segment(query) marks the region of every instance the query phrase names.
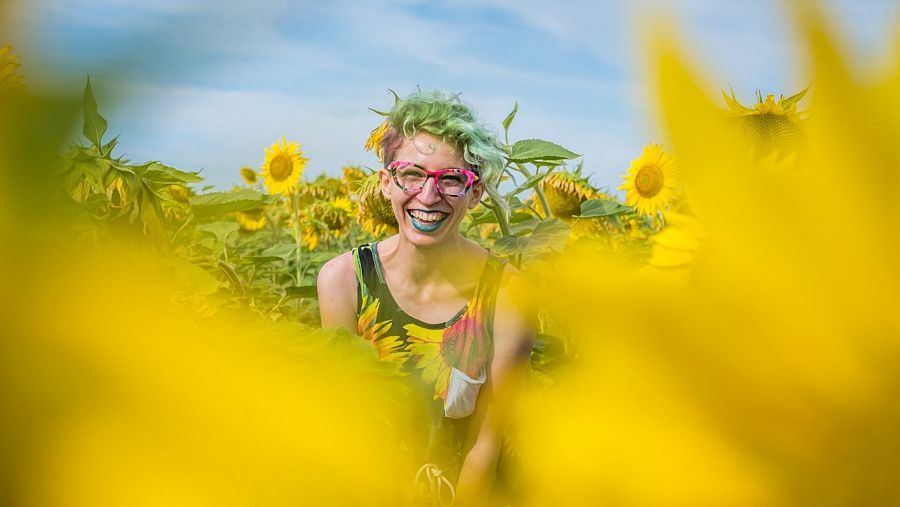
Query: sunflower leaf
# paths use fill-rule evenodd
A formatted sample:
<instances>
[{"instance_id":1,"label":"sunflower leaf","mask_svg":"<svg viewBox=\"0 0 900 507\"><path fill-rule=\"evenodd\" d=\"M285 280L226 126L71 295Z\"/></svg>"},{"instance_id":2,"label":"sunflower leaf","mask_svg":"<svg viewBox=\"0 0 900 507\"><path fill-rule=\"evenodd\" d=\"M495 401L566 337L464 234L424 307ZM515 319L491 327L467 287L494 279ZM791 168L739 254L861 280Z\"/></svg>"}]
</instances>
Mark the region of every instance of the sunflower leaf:
<instances>
[{"instance_id":1,"label":"sunflower leaf","mask_svg":"<svg viewBox=\"0 0 900 507\"><path fill-rule=\"evenodd\" d=\"M518 105L516 101L512 110L503 121L502 124L504 128L504 132L508 132L508 130L517 113L518 109Z\"/></svg>"},{"instance_id":2,"label":"sunflower leaf","mask_svg":"<svg viewBox=\"0 0 900 507\"><path fill-rule=\"evenodd\" d=\"M551 248L561 251L565 245L571 230L570 226L564 222L558 219L550 219L539 223L535 228L533 233L528 239L528 250L534 249Z\"/></svg>"},{"instance_id":3,"label":"sunflower leaf","mask_svg":"<svg viewBox=\"0 0 900 507\"><path fill-rule=\"evenodd\" d=\"M103 153L103 144L102 139L108 127L108 123L106 119L99 114L97 103L93 94L90 79L88 76L85 88L83 100L84 116L84 120L82 133L95 147Z\"/></svg>"},{"instance_id":4,"label":"sunflower leaf","mask_svg":"<svg viewBox=\"0 0 900 507\"><path fill-rule=\"evenodd\" d=\"M576 218L597 218L610 216L629 211L630 207L613 200L601 199L590 199L581 203L581 214Z\"/></svg>"},{"instance_id":5,"label":"sunflower leaf","mask_svg":"<svg viewBox=\"0 0 900 507\"><path fill-rule=\"evenodd\" d=\"M549 162L573 159L579 157L580 155L552 142L539 139L529 139L517 141L512 147L509 158L511 162L517 162L521 163L537 161L545 162Z\"/></svg>"},{"instance_id":6,"label":"sunflower leaf","mask_svg":"<svg viewBox=\"0 0 900 507\"><path fill-rule=\"evenodd\" d=\"M288 297L295 298L317 298L317 289L316 285L305 285L303 286L289 286L285 287L285 292Z\"/></svg>"},{"instance_id":7,"label":"sunflower leaf","mask_svg":"<svg viewBox=\"0 0 900 507\"><path fill-rule=\"evenodd\" d=\"M203 181L204 178L195 173L184 172L156 161L145 164L147 167L143 174L143 179L165 185L183 183L195 183Z\"/></svg>"},{"instance_id":8,"label":"sunflower leaf","mask_svg":"<svg viewBox=\"0 0 900 507\"><path fill-rule=\"evenodd\" d=\"M208 217L227 213L260 208L270 204L275 198L247 189L242 189L236 192L215 192L194 196L189 200L195 217Z\"/></svg>"},{"instance_id":9,"label":"sunflower leaf","mask_svg":"<svg viewBox=\"0 0 900 507\"><path fill-rule=\"evenodd\" d=\"M522 252L525 248L525 239L517 236L504 236L497 239L493 247L493 251L501 255L511 256Z\"/></svg>"}]
</instances>

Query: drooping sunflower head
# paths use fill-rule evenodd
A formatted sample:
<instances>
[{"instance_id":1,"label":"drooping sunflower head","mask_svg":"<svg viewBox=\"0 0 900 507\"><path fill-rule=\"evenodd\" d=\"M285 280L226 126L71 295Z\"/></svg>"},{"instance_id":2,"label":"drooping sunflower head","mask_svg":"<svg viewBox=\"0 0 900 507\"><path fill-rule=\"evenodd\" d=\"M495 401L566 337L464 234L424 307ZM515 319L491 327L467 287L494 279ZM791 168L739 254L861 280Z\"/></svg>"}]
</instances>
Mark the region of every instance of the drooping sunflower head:
<instances>
[{"instance_id":1,"label":"drooping sunflower head","mask_svg":"<svg viewBox=\"0 0 900 507\"><path fill-rule=\"evenodd\" d=\"M670 207L680 195L680 190L677 171L672 157L663 150L662 146L651 143L645 146L640 157L632 161L628 174L622 177L625 181L618 189L626 191L626 204L635 207L641 215L652 215L659 211Z\"/></svg>"},{"instance_id":2,"label":"drooping sunflower head","mask_svg":"<svg viewBox=\"0 0 900 507\"><path fill-rule=\"evenodd\" d=\"M736 119L760 155L765 155L774 151L787 152L796 150L805 138L803 123L807 114L797 111L797 102L805 96L809 87L787 98L782 95L776 102L773 95L769 94L764 99L761 93L757 91L757 103L751 108L746 107L737 100L732 89L730 96L723 91L723 96L730 112Z\"/></svg>"},{"instance_id":3,"label":"drooping sunflower head","mask_svg":"<svg viewBox=\"0 0 900 507\"><path fill-rule=\"evenodd\" d=\"M587 178L581 176L581 165L575 171L559 170L548 175L541 181L541 186L547 200L548 205L554 217L568 219L580 214L581 203L588 199L597 197L598 192L589 183Z\"/></svg>"},{"instance_id":4,"label":"drooping sunflower head","mask_svg":"<svg viewBox=\"0 0 900 507\"><path fill-rule=\"evenodd\" d=\"M19 56L14 53L11 45L0 46L0 89L21 90L24 88L23 78L19 72L21 65Z\"/></svg>"},{"instance_id":5,"label":"drooping sunflower head","mask_svg":"<svg viewBox=\"0 0 900 507\"><path fill-rule=\"evenodd\" d=\"M383 195L380 188L380 180L379 173L375 172L360 183L358 194L359 210L358 221L363 228L375 236L379 236L387 232L396 230L398 224L391 204Z\"/></svg>"},{"instance_id":6,"label":"drooping sunflower head","mask_svg":"<svg viewBox=\"0 0 900 507\"><path fill-rule=\"evenodd\" d=\"M285 193L290 191L296 186L309 159L302 157L300 143L289 142L283 137L266 150L266 156L262 168L262 175L266 186L270 194Z\"/></svg>"},{"instance_id":7,"label":"drooping sunflower head","mask_svg":"<svg viewBox=\"0 0 900 507\"><path fill-rule=\"evenodd\" d=\"M246 184L250 186L255 185L258 181L258 176L257 172L250 168L245 166L240 169L240 173L242 178Z\"/></svg>"},{"instance_id":8,"label":"drooping sunflower head","mask_svg":"<svg viewBox=\"0 0 900 507\"><path fill-rule=\"evenodd\" d=\"M264 228L267 222L266 214L262 208L258 208L250 210L240 211L236 213L236 218L241 230L249 232L260 230Z\"/></svg>"},{"instance_id":9,"label":"drooping sunflower head","mask_svg":"<svg viewBox=\"0 0 900 507\"><path fill-rule=\"evenodd\" d=\"M321 219L332 233L340 234L346 231L353 213L353 205L349 198L345 197L337 197L328 202L321 203Z\"/></svg>"},{"instance_id":10,"label":"drooping sunflower head","mask_svg":"<svg viewBox=\"0 0 900 507\"><path fill-rule=\"evenodd\" d=\"M359 183L366 179L367 175L365 171L358 165L352 166L349 165L342 168L342 176L341 180L352 192Z\"/></svg>"}]
</instances>

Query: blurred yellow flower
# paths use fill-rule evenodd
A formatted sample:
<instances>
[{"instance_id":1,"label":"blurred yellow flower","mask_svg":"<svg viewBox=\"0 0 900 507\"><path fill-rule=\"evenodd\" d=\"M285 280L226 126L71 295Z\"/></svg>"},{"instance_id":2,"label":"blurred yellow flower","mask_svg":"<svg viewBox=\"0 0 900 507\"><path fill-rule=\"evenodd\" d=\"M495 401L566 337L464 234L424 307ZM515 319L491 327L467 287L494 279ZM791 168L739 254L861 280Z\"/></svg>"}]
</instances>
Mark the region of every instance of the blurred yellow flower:
<instances>
[{"instance_id":1,"label":"blurred yellow flower","mask_svg":"<svg viewBox=\"0 0 900 507\"><path fill-rule=\"evenodd\" d=\"M236 218L241 230L250 232L260 230L264 228L267 222L266 216L262 208L258 208L250 210L240 211L236 213Z\"/></svg>"},{"instance_id":2,"label":"blurred yellow flower","mask_svg":"<svg viewBox=\"0 0 900 507\"><path fill-rule=\"evenodd\" d=\"M809 87L787 98L781 95L777 101L771 93L764 98L757 91L757 102L753 108L746 107L737 100L732 89L730 96L723 91L723 96L730 113L738 118L746 132L763 155L776 149L790 151L795 149L804 138L804 134L801 124L806 115L797 111L797 102L805 96Z\"/></svg>"},{"instance_id":3,"label":"blurred yellow flower","mask_svg":"<svg viewBox=\"0 0 900 507\"><path fill-rule=\"evenodd\" d=\"M266 157L262 169L262 174L266 186L270 194L285 193L291 191L297 184L308 159L303 157L299 142L287 142L283 136L280 141L274 143L271 147L266 149Z\"/></svg>"},{"instance_id":4,"label":"blurred yellow flower","mask_svg":"<svg viewBox=\"0 0 900 507\"><path fill-rule=\"evenodd\" d=\"M384 161L383 156L384 154L381 146L381 142L390 126L389 121L385 120L383 123L371 131L370 135L365 144L364 149L367 151L373 151L380 163Z\"/></svg>"},{"instance_id":5,"label":"blurred yellow flower","mask_svg":"<svg viewBox=\"0 0 900 507\"><path fill-rule=\"evenodd\" d=\"M258 181L258 176L256 172L252 169L245 166L240 169L240 173L244 182L248 185L255 185Z\"/></svg>"},{"instance_id":6,"label":"blurred yellow flower","mask_svg":"<svg viewBox=\"0 0 900 507\"><path fill-rule=\"evenodd\" d=\"M689 270L698 261L698 255L707 235L706 231L702 224L691 216L667 211L664 215L667 226L652 237L653 246L652 253L649 263L659 269L683 271Z\"/></svg>"},{"instance_id":7,"label":"blurred yellow flower","mask_svg":"<svg viewBox=\"0 0 900 507\"><path fill-rule=\"evenodd\" d=\"M11 45L0 46L0 88L19 89L24 88L23 80L19 70L21 66L19 56L13 53L13 49Z\"/></svg>"},{"instance_id":8,"label":"blurred yellow flower","mask_svg":"<svg viewBox=\"0 0 900 507\"><path fill-rule=\"evenodd\" d=\"M670 206L680 194L677 172L672 158L657 144L650 143L644 147L642 154L638 159L633 160L626 176L621 177L626 181L618 189L626 191L626 204L635 207L640 214L651 215Z\"/></svg>"}]
</instances>

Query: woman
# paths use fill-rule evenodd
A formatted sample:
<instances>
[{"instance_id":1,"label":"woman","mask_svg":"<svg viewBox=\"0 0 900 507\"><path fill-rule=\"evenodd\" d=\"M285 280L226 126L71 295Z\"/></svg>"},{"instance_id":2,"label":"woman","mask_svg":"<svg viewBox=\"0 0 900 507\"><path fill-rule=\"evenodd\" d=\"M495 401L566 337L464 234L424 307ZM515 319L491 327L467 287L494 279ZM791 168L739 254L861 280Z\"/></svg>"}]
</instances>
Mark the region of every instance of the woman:
<instances>
[{"instance_id":1,"label":"woman","mask_svg":"<svg viewBox=\"0 0 900 507\"><path fill-rule=\"evenodd\" d=\"M382 360L400 362L428 405L430 427L425 431L426 449L421 473L448 478L448 484L456 483L457 499L467 503L481 498L490 491L500 454L506 408L511 392L525 374L535 331L534 314L521 301L520 276L511 266L460 234L459 225L467 211L478 204L488 186L497 181L505 159L500 145L455 95L420 91L396 103L388 119L389 127L381 143L385 166L380 175L381 193L390 201L398 223L398 234L379 242L361 246L325 263L317 279L322 327L342 326L373 342Z\"/></svg>"}]
</instances>

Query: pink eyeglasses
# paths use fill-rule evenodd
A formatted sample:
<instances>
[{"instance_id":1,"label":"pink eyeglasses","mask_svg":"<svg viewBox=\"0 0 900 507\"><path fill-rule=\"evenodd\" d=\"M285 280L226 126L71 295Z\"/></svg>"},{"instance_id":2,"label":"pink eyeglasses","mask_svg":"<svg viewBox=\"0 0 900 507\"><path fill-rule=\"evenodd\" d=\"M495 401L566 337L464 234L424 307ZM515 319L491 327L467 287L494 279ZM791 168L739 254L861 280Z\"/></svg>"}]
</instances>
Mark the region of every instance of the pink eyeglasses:
<instances>
[{"instance_id":1,"label":"pink eyeglasses","mask_svg":"<svg viewBox=\"0 0 900 507\"><path fill-rule=\"evenodd\" d=\"M448 168L432 171L426 169L412 162L398 160L390 163L387 167L390 172L395 183L406 192L417 192L421 191L429 177L433 178L440 194L451 197L462 197L480 177L476 171L459 168Z\"/></svg>"}]
</instances>

